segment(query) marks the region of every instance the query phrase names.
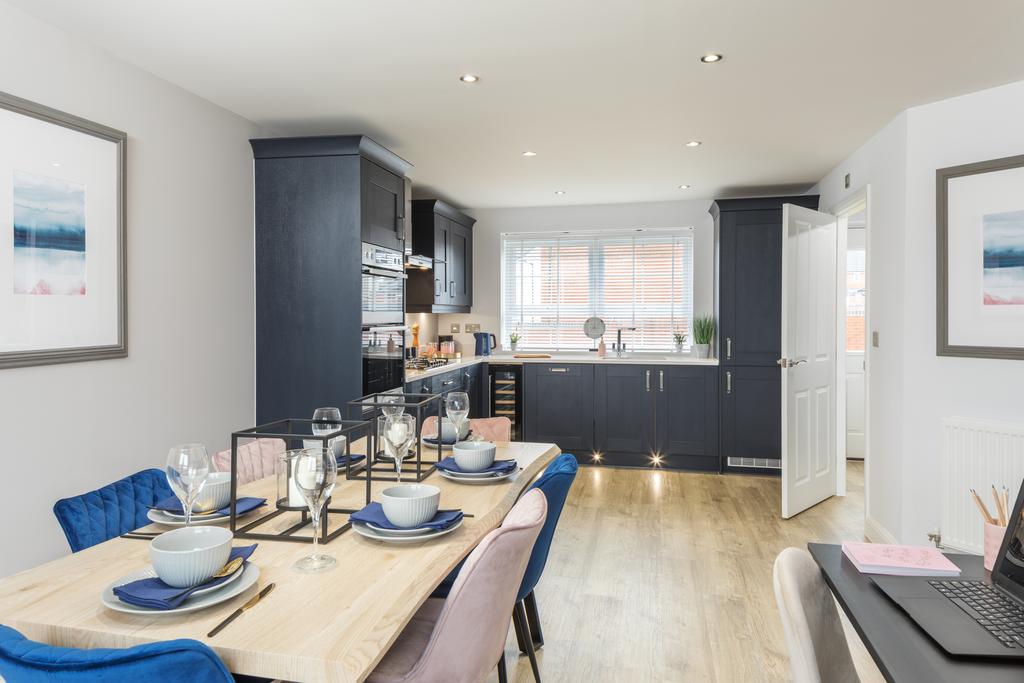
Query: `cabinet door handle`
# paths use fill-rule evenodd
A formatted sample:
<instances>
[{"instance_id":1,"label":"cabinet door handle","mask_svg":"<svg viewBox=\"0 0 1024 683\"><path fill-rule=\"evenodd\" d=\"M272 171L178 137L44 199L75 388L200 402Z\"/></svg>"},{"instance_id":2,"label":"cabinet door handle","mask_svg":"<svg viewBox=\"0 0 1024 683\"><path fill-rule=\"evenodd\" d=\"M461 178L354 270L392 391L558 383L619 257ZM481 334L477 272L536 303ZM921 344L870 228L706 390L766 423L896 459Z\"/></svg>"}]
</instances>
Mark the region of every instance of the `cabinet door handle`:
<instances>
[{"instance_id":1,"label":"cabinet door handle","mask_svg":"<svg viewBox=\"0 0 1024 683\"><path fill-rule=\"evenodd\" d=\"M456 381L453 379L445 381L442 382L442 386L448 386L454 383Z\"/></svg>"},{"instance_id":2,"label":"cabinet door handle","mask_svg":"<svg viewBox=\"0 0 1024 683\"><path fill-rule=\"evenodd\" d=\"M650 370L646 370L645 373L645 377L646 391L650 393L651 386L650 384L651 372Z\"/></svg>"},{"instance_id":3,"label":"cabinet door handle","mask_svg":"<svg viewBox=\"0 0 1024 683\"><path fill-rule=\"evenodd\" d=\"M450 293L454 296L456 292L456 281L452 280L449 284L450 284Z\"/></svg>"},{"instance_id":4,"label":"cabinet door handle","mask_svg":"<svg viewBox=\"0 0 1024 683\"><path fill-rule=\"evenodd\" d=\"M664 392L664 372L663 370L659 370L659 391Z\"/></svg>"},{"instance_id":5,"label":"cabinet door handle","mask_svg":"<svg viewBox=\"0 0 1024 683\"><path fill-rule=\"evenodd\" d=\"M439 279L435 277L435 283L434 294L435 298L439 296L440 294L440 285L441 283Z\"/></svg>"},{"instance_id":6,"label":"cabinet door handle","mask_svg":"<svg viewBox=\"0 0 1024 683\"><path fill-rule=\"evenodd\" d=\"M726 337L726 358L731 360L732 355L731 351L732 343L731 337Z\"/></svg>"},{"instance_id":7,"label":"cabinet door handle","mask_svg":"<svg viewBox=\"0 0 1024 683\"><path fill-rule=\"evenodd\" d=\"M732 394L732 376L731 371L726 371L726 394Z\"/></svg>"},{"instance_id":8,"label":"cabinet door handle","mask_svg":"<svg viewBox=\"0 0 1024 683\"><path fill-rule=\"evenodd\" d=\"M568 373L568 368L564 367L552 367L554 368L550 368L550 372L564 373Z\"/></svg>"}]
</instances>

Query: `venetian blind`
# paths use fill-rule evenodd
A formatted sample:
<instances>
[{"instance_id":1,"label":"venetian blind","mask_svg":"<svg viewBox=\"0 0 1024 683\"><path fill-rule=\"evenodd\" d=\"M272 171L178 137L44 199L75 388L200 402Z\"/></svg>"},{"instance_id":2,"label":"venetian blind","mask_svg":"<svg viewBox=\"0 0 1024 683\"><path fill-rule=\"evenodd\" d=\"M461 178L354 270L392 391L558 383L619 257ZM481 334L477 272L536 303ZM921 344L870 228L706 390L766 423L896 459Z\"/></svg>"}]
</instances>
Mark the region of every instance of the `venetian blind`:
<instances>
[{"instance_id":1,"label":"venetian blind","mask_svg":"<svg viewBox=\"0 0 1024 683\"><path fill-rule=\"evenodd\" d=\"M636 331L622 332L629 350L664 351L674 348L673 332L687 334L686 349L691 344L693 245L691 228L582 233L503 234L501 242L501 331L503 344L507 344L511 333L519 333L519 349L586 350L595 345L583 332L584 321L593 315L603 319L607 327L605 339L610 348L619 327L637 327Z\"/></svg>"}]
</instances>

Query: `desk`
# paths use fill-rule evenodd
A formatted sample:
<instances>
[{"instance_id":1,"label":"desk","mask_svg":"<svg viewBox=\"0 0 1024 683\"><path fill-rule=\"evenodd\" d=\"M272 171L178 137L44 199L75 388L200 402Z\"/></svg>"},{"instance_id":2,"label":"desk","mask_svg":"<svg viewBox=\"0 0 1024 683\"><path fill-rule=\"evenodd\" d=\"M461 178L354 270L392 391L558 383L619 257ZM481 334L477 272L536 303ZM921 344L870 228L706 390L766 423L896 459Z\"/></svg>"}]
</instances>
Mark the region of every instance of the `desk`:
<instances>
[{"instance_id":1,"label":"desk","mask_svg":"<svg viewBox=\"0 0 1024 683\"><path fill-rule=\"evenodd\" d=\"M1024 661L1006 662L991 660L951 658L894 603L890 600L872 583L867 575L861 574L842 553L840 545L810 543L808 549L820 567L827 583L886 679L898 683L927 683L954 682L995 683L1024 681ZM948 554L949 559L962 568L962 579L983 579L986 575L980 556L956 554Z\"/></svg>"},{"instance_id":2,"label":"desk","mask_svg":"<svg viewBox=\"0 0 1024 683\"><path fill-rule=\"evenodd\" d=\"M190 614L159 617L143 617L110 611L99 602L102 589L116 579L149 563L147 541L116 538L0 581L0 622L24 632L28 638L60 646L86 648L105 647L118 648L173 638L192 638L211 646L234 673L295 681L343 683L363 680L373 669L432 590L487 533L498 526L523 490L561 452L553 444L498 443L497 458L516 458L523 469L516 477L492 485L464 485L431 474L424 482L440 487L442 507L459 507L472 514L457 531L431 542L407 545L383 544L348 531L322 548L339 561L331 571L306 575L293 570L295 561L311 552L311 544L262 540L252 560L261 570L260 587L276 582L273 593L212 639L206 633L253 594L255 587L222 604ZM360 508L364 505L365 481L339 479L332 497L338 507ZM273 477L240 487L241 494L272 498L277 483ZM332 528L347 521L346 515L333 515ZM374 482L374 499L381 489L395 484ZM267 525L288 523L277 518Z\"/></svg>"}]
</instances>

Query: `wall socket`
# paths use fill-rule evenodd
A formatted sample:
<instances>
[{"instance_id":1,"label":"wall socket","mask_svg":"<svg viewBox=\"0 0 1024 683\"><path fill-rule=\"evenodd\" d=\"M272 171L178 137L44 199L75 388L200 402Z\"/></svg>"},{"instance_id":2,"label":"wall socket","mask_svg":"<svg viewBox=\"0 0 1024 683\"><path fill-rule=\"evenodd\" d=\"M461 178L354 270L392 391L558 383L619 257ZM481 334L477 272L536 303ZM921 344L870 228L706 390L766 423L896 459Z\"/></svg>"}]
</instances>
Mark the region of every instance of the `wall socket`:
<instances>
[{"instance_id":1,"label":"wall socket","mask_svg":"<svg viewBox=\"0 0 1024 683\"><path fill-rule=\"evenodd\" d=\"M480 323L465 323L465 332L467 333L480 332Z\"/></svg>"},{"instance_id":2,"label":"wall socket","mask_svg":"<svg viewBox=\"0 0 1024 683\"><path fill-rule=\"evenodd\" d=\"M872 331L872 347L877 348L879 347L879 335L878 331Z\"/></svg>"},{"instance_id":3,"label":"wall socket","mask_svg":"<svg viewBox=\"0 0 1024 683\"><path fill-rule=\"evenodd\" d=\"M453 334L458 334L460 331L460 325L457 323L451 323L450 326L450 333Z\"/></svg>"}]
</instances>

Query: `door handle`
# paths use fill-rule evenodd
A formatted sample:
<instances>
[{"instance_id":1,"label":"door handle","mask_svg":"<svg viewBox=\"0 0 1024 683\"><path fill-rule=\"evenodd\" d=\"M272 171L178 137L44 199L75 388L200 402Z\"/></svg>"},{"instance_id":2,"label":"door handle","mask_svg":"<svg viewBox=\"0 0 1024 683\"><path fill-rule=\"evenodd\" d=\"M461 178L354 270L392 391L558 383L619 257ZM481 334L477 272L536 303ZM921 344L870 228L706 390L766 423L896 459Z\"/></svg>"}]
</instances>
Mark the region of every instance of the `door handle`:
<instances>
[{"instance_id":1,"label":"door handle","mask_svg":"<svg viewBox=\"0 0 1024 683\"><path fill-rule=\"evenodd\" d=\"M663 370L659 370L659 391L664 392L664 372Z\"/></svg>"},{"instance_id":2,"label":"door handle","mask_svg":"<svg viewBox=\"0 0 1024 683\"><path fill-rule=\"evenodd\" d=\"M650 383L651 371L646 369L645 373L645 377L646 391L650 392L651 387Z\"/></svg>"},{"instance_id":3,"label":"door handle","mask_svg":"<svg viewBox=\"0 0 1024 683\"><path fill-rule=\"evenodd\" d=\"M732 376L731 371L726 371L726 394L732 394Z\"/></svg>"},{"instance_id":4,"label":"door handle","mask_svg":"<svg viewBox=\"0 0 1024 683\"><path fill-rule=\"evenodd\" d=\"M731 351L732 343L731 337L726 337L726 358L731 360L732 355Z\"/></svg>"},{"instance_id":5,"label":"door handle","mask_svg":"<svg viewBox=\"0 0 1024 683\"><path fill-rule=\"evenodd\" d=\"M807 362L806 359L794 360L789 359L785 358L781 358L776 361L779 366L784 369L791 368L796 366Z\"/></svg>"}]
</instances>

